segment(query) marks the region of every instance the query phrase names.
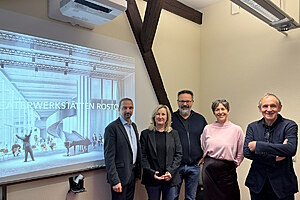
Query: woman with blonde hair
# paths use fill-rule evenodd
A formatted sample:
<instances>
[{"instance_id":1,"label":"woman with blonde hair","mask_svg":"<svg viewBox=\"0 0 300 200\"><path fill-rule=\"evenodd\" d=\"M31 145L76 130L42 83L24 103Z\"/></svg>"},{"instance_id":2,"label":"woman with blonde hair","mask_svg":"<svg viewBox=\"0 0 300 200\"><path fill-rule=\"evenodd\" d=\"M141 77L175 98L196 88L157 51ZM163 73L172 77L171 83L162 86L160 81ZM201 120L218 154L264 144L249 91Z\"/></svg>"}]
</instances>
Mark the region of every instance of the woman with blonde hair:
<instances>
[{"instance_id":1,"label":"woman with blonde hair","mask_svg":"<svg viewBox=\"0 0 300 200\"><path fill-rule=\"evenodd\" d=\"M142 163L143 173L142 182L145 186L147 191L149 200L159 200L162 193L162 200L174 200L176 193L176 187L180 181L178 170L182 156L182 150L180 140L177 131L171 128L171 114L169 108L165 105L159 105L154 110L151 119L151 123L148 129L142 131L140 140L142 152Z\"/></svg>"}]
</instances>

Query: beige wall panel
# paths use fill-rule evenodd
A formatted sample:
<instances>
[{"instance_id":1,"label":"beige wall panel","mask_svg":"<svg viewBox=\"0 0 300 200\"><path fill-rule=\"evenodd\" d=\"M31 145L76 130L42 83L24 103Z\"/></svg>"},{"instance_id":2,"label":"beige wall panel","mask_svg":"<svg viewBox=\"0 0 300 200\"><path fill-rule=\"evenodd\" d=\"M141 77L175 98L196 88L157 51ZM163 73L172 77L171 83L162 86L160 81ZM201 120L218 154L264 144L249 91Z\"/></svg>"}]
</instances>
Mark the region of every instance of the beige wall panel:
<instances>
[{"instance_id":1,"label":"beige wall panel","mask_svg":"<svg viewBox=\"0 0 300 200\"><path fill-rule=\"evenodd\" d=\"M199 97L201 91L199 90L200 82L199 76L200 74L200 32L201 26L168 12L163 10L155 39L153 48L165 86L170 101L173 109L177 110L177 92L182 89L191 89L195 94L195 98L194 109L199 111L200 104Z\"/></svg>"},{"instance_id":2,"label":"beige wall panel","mask_svg":"<svg viewBox=\"0 0 300 200\"><path fill-rule=\"evenodd\" d=\"M195 100L194 109L198 111L201 103L199 99L201 91L199 90L200 81L199 77L200 73L200 35L201 25L192 22L171 13L165 10L162 10L153 45L153 50L164 84L169 99L173 110L177 110L177 92L182 89L190 89L194 91L195 95ZM146 3L140 0L139 1L139 8L142 15L145 11L146 7Z\"/></svg>"},{"instance_id":3,"label":"beige wall panel","mask_svg":"<svg viewBox=\"0 0 300 200\"><path fill-rule=\"evenodd\" d=\"M300 29L290 30L287 37L245 11L241 9L239 14L231 15L230 1L224 0L203 10L204 19L201 31L201 67L200 80L201 101L202 103L200 108L207 118L209 122L213 122L215 119L211 112L210 107L212 101L221 98L226 98L231 104L230 120L239 125L246 131L247 125L251 122L259 119L262 117L257 108L257 104L260 97L267 92L271 92L277 94L283 103L282 115L287 118L294 119L299 125L300 121L299 111L300 93L300 70L299 66L300 60ZM250 167L250 161L246 159L238 169L239 182L243 200L250 199L249 191L244 185L246 176ZM299 158L295 164L296 173L300 176ZM286 3L288 7L297 7L299 3L292 5L288 5L291 1ZM300 198L298 194L296 198Z\"/></svg>"}]
</instances>

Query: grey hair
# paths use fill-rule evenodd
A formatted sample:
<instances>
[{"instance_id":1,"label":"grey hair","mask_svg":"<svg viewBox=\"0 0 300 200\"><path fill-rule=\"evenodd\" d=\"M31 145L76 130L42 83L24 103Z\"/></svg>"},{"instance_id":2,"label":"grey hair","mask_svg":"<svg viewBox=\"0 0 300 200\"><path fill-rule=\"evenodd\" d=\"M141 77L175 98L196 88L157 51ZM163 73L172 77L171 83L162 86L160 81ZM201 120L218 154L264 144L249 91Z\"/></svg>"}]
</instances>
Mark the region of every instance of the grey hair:
<instances>
[{"instance_id":1,"label":"grey hair","mask_svg":"<svg viewBox=\"0 0 300 200\"><path fill-rule=\"evenodd\" d=\"M267 93L259 100L258 107L261 108L261 103L263 98L267 97L272 96L276 98L278 102L278 106L281 107L281 102L279 98L274 94L270 93Z\"/></svg>"}]
</instances>

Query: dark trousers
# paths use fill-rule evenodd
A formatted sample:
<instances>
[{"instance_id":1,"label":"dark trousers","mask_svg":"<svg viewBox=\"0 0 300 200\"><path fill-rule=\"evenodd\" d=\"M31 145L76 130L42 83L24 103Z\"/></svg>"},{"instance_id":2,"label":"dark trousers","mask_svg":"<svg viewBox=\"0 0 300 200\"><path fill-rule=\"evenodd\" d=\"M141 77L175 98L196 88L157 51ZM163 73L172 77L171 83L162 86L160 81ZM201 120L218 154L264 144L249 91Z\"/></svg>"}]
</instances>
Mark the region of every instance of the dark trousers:
<instances>
[{"instance_id":1,"label":"dark trousers","mask_svg":"<svg viewBox=\"0 0 300 200\"><path fill-rule=\"evenodd\" d=\"M196 196L195 200L204 200L204 194L203 179L202 181L203 177L203 164L200 164L200 170L199 181L197 189Z\"/></svg>"},{"instance_id":2,"label":"dark trousers","mask_svg":"<svg viewBox=\"0 0 300 200\"><path fill-rule=\"evenodd\" d=\"M197 188L196 197L195 199L198 200L204 200L204 189L202 184L199 184Z\"/></svg>"},{"instance_id":3,"label":"dark trousers","mask_svg":"<svg viewBox=\"0 0 300 200\"><path fill-rule=\"evenodd\" d=\"M27 162L28 154L29 153L31 157L32 161L34 161L34 158L32 149L29 145L29 147L25 147L25 162Z\"/></svg>"},{"instance_id":4,"label":"dark trousers","mask_svg":"<svg viewBox=\"0 0 300 200\"><path fill-rule=\"evenodd\" d=\"M134 199L135 185L135 174L133 169L129 183L125 185L122 185L122 193L116 192L111 188L112 200L132 200Z\"/></svg>"},{"instance_id":5,"label":"dark trousers","mask_svg":"<svg viewBox=\"0 0 300 200\"><path fill-rule=\"evenodd\" d=\"M294 194L284 198L278 198L273 189L268 179L269 178L267 178L263 187L260 193L255 193L251 191L250 192L251 196L251 200L294 200Z\"/></svg>"},{"instance_id":6,"label":"dark trousers","mask_svg":"<svg viewBox=\"0 0 300 200\"><path fill-rule=\"evenodd\" d=\"M162 200L174 200L174 199L176 195L176 186L171 187L166 184L162 183L162 184L155 186L145 186L147 191L148 196L148 200L160 200L162 194Z\"/></svg>"}]
</instances>

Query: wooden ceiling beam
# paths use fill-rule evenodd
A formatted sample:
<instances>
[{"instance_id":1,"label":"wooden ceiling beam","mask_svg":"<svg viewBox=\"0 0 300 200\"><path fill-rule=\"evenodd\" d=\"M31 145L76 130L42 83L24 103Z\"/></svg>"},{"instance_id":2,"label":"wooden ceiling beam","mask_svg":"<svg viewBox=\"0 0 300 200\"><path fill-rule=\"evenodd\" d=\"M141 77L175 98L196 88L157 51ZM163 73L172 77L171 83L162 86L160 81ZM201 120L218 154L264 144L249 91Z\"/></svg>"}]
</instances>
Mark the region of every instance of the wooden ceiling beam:
<instances>
[{"instance_id":1,"label":"wooden ceiling beam","mask_svg":"<svg viewBox=\"0 0 300 200\"><path fill-rule=\"evenodd\" d=\"M148 1L144 18L144 21L142 26L141 37L141 41L143 46L144 52L151 50L156 31L158 23L160 17L161 9L162 11L163 0L148 0Z\"/></svg>"},{"instance_id":2,"label":"wooden ceiling beam","mask_svg":"<svg viewBox=\"0 0 300 200\"><path fill-rule=\"evenodd\" d=\"M163 9L164 9L172 13L182 17L186 19L196 23L200 25L202 24L202 13L180 2L176 0L164 0L163 5ZM143 0L146 1L150 1L148 0Z\"/></svg>"},{"instance_id":3,"label":"wooden ceiling beam","mask_svg":"<svg viewBox=\"0 0 300 200\"><path fill-rule=\"evenodd\" d=\"M159 104L162 104L167 105L170 109L172 111L171 105L167 96L161 76L153 53L151 47L150 48L146 48L147 50L146 52L143 47L148 45L143 44L143 40L141 40L141 36L143 24L137 5L135 0L127 0L127 7L126 14L130 24L137 43L145 64L148 74L150 79ZM150 35L155 35L155 32L153 33L154 28L156 31L156 27L151 27L153 28L149 28L152 32ZM143 36L146 38L151 38L151 36ZM145 31L147 28L145 27L144 27Z\"/></svg>"}]
</instances>

